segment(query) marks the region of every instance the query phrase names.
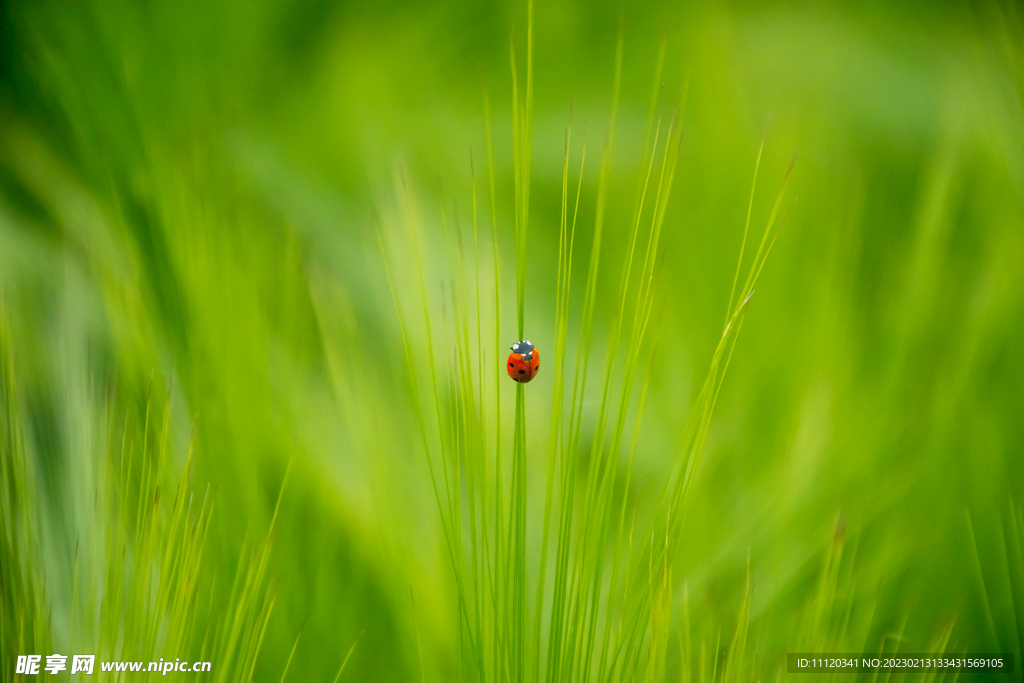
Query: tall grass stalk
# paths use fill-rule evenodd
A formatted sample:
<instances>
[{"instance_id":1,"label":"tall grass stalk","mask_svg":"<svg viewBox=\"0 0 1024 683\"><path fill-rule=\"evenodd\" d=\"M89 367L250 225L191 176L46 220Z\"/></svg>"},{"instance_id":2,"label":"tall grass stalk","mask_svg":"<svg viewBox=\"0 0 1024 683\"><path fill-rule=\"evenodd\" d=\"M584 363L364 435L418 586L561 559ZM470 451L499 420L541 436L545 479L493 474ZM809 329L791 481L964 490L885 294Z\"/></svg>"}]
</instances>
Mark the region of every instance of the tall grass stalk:
<instances>
[{"instance_id":1,"label":"tall grass stalk","mask_svg":"<svg viewBox=\"0 0 1024 683\"><path fill-rule=\"evenodd\" d=\"M665 45L660 49L636 204L621 257L605 265L603 244L617 108L622 75L622 39L617 46L610 126L599 164L590 256L576 324L570 304L579 215L586 169L586 149L581 147L578 174L572 170L573 144L571 125L565 133L552 342L544 347L545 368L552 380L516 385L511 461L503 462L500 350L505 346L500 319L502 280L490 105L485 98L488 191L490 207L494 337L484 345L485 305L481 303L481 249L476 170L470 158L472 205L471 249L466 247L456 212L449 212L442 197L439 217L447 252L441 326L434 320L420 211L403 171L401 184L409 251L419 283L415 295L398 288L391 263L401 262L400 247L377 232L402 336L416 420L427 461L454 580L459 636L458 666L463 678L485 681L663 680L679 627L674 614L673 549L680 543L688 496L692 490L714 409L753 290L777 235L784 182L751 262L744 263L750 218L748 213L726 321L657 512L645 530L637 529L633 469L656 344L651 333L662 253L660 243L679 160L686 87L681 89L669 114L662 110L660 84ZM524 339L528 260L532 95L532 6L526 41L525 78L521 78L514 40L511 59L517 338ZM530 492L529 464L542 461L527 449L527 399L549 386L552 397L542 501L538 514L527 508ZM606 357L597 371L591 365L595 305L604 270L619 271L614 318L599 340ZM743 678L750 593L748 587L722 663L721 681ZM412 348L410 326L422 329L429 349L444 349L425 358ZM684 657L688 667L699 660L688 647ZM420 309L415 320L407 318L406 305ZM596 401L596 413L588 415L586 406ZM421 387L423 364L430 379ZM710 654L717 668L718 647Z\"/></svg>"},{"instance_id":2,"label":"tall grass stalk","mask_svg":"<svg viewBox=\"0 0 1024 683\"><path fill-rule=\"evenodd\" d=\"M12 335L7 309L0 309L0 415L0 509L0 650L4 653L24 653L51 650L51 623L42 571L37 519L26 511L35 509L40 499L27 458L21 405L16 377L16 364L12 344Z\"/></svg>"},{"instance_id":3,"label":"tall grass stalk","mask_svg":"<svg viewBox=\"0 0 1024 683\"><path fill-rule=\"evenodd\" d=\"M215 500L209 485L197 491L191 481L194 433L181 467L171 450L171 395L157 410L151 397L142 407L140 420L133 404L112 398L104 409L106 427L99 459L67 462L70 486L84 479L96 483L85 519L76 519L89 535L71 539L69 568L50 567L40 548L61 546L59 505L52 516L30 514L47 506L40 505L30 453L25 440L24 386L17 373L16 352L10 345L6 312L0 313L0 349L3 355L2 394L3 441L0 445L0 509L3 521L0 551L0 639L5 654L95 653L97 674L101 661L156 661L160 658L211 661L213 681L252 680L277 591L268 585L267 573L280 504L280 496L269 531L261 542L245 543L229 596L216 591L217 568L206 546ZM120 672L107 674L110 680L127 680L139 674ZM13 670L14 660L5 658L5 679ZM53 596L67 596L67 603L54 605Z\"/></svg>"}]
</instances>

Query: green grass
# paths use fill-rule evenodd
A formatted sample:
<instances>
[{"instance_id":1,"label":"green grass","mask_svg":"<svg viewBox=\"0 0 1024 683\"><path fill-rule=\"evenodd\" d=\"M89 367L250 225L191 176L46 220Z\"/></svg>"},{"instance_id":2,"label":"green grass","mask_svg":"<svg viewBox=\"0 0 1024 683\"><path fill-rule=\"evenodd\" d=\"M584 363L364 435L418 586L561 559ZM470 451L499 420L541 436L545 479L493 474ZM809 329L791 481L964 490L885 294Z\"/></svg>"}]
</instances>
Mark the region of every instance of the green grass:
<instances>
[{"instance_id":1,"label":"green grass","mask_svg":"<svg viewBox=\"0 0 1024 683\"><path fill-rule=\"evenodd\" d=\"M96 653L103 660L210 659L214 668L198 680L744 681L784 679L785 652L1001 651L1020 655L1024 640L1024 518L1021 514L1024 296L1024 82L1021 17L1013 5L815 8L701 5L687 8L444 4L429 9L185 3L138 6L119 2L6 7L0 78L0 449L0 680L12 680L17 654ZM507 346L524 337L536 342L544 365L530 385L513 384L502 372Z\"/></svg>"}]
</instances>

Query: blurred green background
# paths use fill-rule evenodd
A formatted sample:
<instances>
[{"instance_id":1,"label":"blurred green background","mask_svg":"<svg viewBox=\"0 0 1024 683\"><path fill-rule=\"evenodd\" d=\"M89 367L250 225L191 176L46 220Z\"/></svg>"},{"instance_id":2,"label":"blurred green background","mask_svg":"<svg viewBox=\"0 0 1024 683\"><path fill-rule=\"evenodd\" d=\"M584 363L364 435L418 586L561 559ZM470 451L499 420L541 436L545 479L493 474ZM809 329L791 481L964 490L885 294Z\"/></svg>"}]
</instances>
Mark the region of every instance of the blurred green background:
<instances>
[{"instance_id":1,"label":"blurred green background","mask_svg":"<svg viewBox=\"0 0 1024 683\"><path fill-rule=\"evenodd\" d=\"M9 680L17 653L95 650L104 621L94 612L119 563L104 539L114 514L99 503L127 442L167 444L158 472L172 492L193 442L188 486L214 501L190 610L196 623L178 651L140 652L115 644L108 659L197 658L230 604L232 579L269 532L279 491L282 500L260 589L275 597L251 675L261 680L288 679L331 680L357 638L342 680L454 680L460 640L450 568L411 401L400 332L377 234L389 254L402 249L406 194L415 196L426 239L428 306L443 318L447 272L440 212L469 230L476 173L485 282L490 282L490 222L481 170L486 162L485 97L493 115L503 339L515 340L510 43L522 46L527 10L518 3L114 2L4 3L0 52L0 305L4 353L5 566L1 679ZM622 37L622 84L606 219L607 297L597 301L595 349L614 312L620 253L628 238L658 52L663 43L665 110L688 81L680 164L666 218L655 359L635 465L640 502L657 496L722 329L759 145L765 141L751 226L764 226L792 157L798 155L787 196L796 200L757 287L715 413L672 578L689 589L692 628L712 646L734 630L749 561L752 589L750 671L773 679L787 649L926 652L947 631L953 649L1022 654L1024 603L1024 92L1024 32L1020 7L1010 3L577 3L538 4L534 20L534 126L526 333L543 351L551 342L565 128L572 122L572 169L587 143L572 319L578 319L601 148L608 133L617 40ZM543 374L528 387L531 420L543 425L549 403ZM395 257L398 299L418 306L418 285ZM542 472L547 430L531 430L531 477ZM151 485L128 472L123 500L141 501ZM445 348L425 349L421 329L412 326L413 346L444 364ZM485 346L484 363L501 363L503 350ZM42 621L26 641L25 617Z\"/></svg>"}]
</instances>

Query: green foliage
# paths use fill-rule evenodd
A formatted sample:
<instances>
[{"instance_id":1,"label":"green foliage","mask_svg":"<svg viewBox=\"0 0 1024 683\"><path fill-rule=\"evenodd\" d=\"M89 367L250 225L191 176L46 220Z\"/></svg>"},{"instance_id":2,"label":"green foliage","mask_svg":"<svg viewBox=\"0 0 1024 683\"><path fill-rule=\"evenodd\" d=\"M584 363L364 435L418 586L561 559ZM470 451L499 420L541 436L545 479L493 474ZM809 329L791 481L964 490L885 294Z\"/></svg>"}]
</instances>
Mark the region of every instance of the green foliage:
<instances>
[{"instance_id":1,"label":"green foliage","mask_svg":"<svg viewBox=\"0 0 1024 683\"><path fill-rule=\"evenodd\" d=\"M214 680L747 681L783 677L786 651L980 651L1023 652L1024 370L1024 28L1013 4L970 6L640 6L441 3L429 6L182 2L25 3L4 7L0 99L0 680L11 680L17 654L96 653L102 660L209 659ZM544 365L531 384L512 384L502 370L509 343L534 340Z\"/></svg>"}]
</instances>

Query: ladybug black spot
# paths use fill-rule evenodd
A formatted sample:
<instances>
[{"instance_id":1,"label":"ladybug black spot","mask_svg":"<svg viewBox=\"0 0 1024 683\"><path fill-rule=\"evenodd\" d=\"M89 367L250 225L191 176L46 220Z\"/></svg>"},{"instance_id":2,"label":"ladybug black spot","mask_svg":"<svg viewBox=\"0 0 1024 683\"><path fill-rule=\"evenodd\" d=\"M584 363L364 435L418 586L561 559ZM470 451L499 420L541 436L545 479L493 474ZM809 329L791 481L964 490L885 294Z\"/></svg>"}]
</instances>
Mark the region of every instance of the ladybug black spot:
<instances>
[{"instance_id":1,"label":"ladybug black spot","mask_svg":"<svg viewBox=\"0 0 1024 683\"><path fill-rule=\"evenodd\" d=\"M519 374L525 374L525 370L518 370Z\"/></svg>"},{"instance_id":2,"label":"ladybug black spot","mask_svg":"<svg viewBox=\"0 0 1024 683\"><path fill-rule=\"evenodd\" d=\"M513 362L509 362L509 366L512 367L514 366L514 363Z\"/></svg>"}]
</instances>

